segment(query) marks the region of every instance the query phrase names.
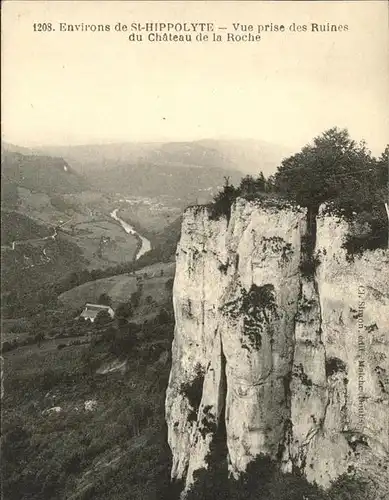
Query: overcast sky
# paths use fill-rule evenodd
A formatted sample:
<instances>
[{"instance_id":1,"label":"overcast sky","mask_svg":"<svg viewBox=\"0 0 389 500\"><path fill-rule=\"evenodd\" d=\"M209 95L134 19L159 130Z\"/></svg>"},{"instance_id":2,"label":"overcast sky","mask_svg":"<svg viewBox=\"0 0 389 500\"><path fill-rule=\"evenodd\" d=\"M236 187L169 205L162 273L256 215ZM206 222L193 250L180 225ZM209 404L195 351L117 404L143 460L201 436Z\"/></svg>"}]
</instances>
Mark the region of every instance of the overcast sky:
<instances>
[{"instance_id":1,"label":"overcast sky","mask_svg":"<svg viewBox=\"0 0 389 500\"><path fill-rule=\"evenodd\" d=\"M388 8L386 2L129 2L12 1L2 4L2 104L3 140L22 145L75 144L143 140L185 140L222 137L259 139L295 148L299 148L325 129L335 125L348 128L354 139L364 138L375 154L381 152L389 139L389 47ZM133 22L212 22L231 31L233 22L259 24L301 24L320 23L347 24L350 31L339 33L264 33L260 42L232 43L129 43L126 34L112 31L101 33L72 33L59 31L58 23L99 23L115 25L118 21L128 24ZM52 22L57 31L49 33L33 32L33 22Z\"/></svg>"}]
</instances>

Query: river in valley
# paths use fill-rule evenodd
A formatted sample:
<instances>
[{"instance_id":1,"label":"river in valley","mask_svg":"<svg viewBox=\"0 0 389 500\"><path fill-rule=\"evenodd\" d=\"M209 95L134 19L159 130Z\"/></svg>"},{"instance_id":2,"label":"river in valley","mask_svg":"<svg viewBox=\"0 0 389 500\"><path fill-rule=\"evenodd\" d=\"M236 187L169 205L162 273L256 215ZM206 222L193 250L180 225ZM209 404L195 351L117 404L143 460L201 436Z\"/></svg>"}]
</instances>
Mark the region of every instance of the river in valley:
<instances>
[{"instance_id":1,"label":"river in valley","mask_svg":"<svg viewBox=\"0 0 389 500\"><path fill-rule=\"evenodd\" d=\"M149 240L141 235L129 224L117 216L118 208L109 214L115 220L120 223L126 233L129 234L136 235L141 241L141 247L139 248L135 258L135 260L139 259L142 255L151 250L151 244Z\"/></svg>"}]
</instances>

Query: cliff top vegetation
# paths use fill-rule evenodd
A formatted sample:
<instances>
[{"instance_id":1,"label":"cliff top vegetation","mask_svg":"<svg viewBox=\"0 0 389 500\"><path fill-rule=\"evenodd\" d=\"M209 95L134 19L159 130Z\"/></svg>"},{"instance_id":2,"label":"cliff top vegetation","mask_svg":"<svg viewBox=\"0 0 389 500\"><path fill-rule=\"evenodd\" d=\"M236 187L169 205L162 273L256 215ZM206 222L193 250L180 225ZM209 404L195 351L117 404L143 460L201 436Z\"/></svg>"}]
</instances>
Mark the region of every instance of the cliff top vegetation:
<instances>
[{"instance_id":1,"label":"cliff top vegetation","mask_svg":"<svg viewBox=\"0 0 389 500\"><path fill-rule=\"evenodd\" d=\"M357 142L352 139L347 130L334 127L315 137L311 143L305 146L297 153L283 160L274 175L266 178L261 171L257 178L246 176L237 187L233 186L227 177L222 189L214 198L208 208L211 218L216 219L223 217L230 218L232 204L240 197L250 201L285 200L307 208L310 219L314 219L318 212L320 205L325 203L331 213L341 216L352 224L353 232L348 235L346 246L349 253L355 253L367 249L387 247L388 241L388 223L384 203L388 201L388 170L389 144L379 158L374 157L363 141Z\"/></svg>"}]
</instances>

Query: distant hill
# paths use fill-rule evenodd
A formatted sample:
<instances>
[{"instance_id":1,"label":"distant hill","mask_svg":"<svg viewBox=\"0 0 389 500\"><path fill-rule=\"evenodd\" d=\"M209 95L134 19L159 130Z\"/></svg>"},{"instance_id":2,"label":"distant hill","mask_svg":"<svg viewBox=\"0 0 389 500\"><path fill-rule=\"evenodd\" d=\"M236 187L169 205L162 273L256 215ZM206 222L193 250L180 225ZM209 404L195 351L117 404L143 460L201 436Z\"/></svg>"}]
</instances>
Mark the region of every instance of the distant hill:
<instances>
[{"instance_id":1,"label":"distant hill","mask_svg":"<svg viewBox=\"0 0 389 500\"><path fill-rule=\"evenodd\" d=\"M58 224L64 216L65 208L58 208L63 196L82 192L87 186L85 179L71 168L65 159L34 154L28 150L2 143L1 154L1 230L2 250L1 254L2 276L2 298L6 298L4 305L9 316L33 312L43 300L42 295L54 283L65 275L88 265L81 248L70 238L59 235L54 239L48 237L54 234L53 226ZM11 246L13 240L17 242L15 246Z\"/></svg>"},{"instance_id":2,"label":"distant hill","mask_svg":"<svg viewBox=\"0 0 389 500\"><path fill-rule=\"evenodd\" d=\"M251 139L229 140L220 140L209 139L196 142L203 147L218 151L224 158L228 158L234 168L246 173L257 175L261 170L265 176L272 175L280 164L282 159L291 155L294 152L288 148L263 141Z\"/></svg>"},{"instance_id":3,"label":"distant hill","mask_svg":"<svg viewBox=\"0 0 389 500\"><path fill-rule=\"evenodd\" d=\"M6 152L20 153L21 154L28 155L37 154L37 153L33 151L33 149L16 145L11 143L8 143L2 140L1 145L1 153L3 154Z\"/></svg>"},{"instance_id":4,"label":"distant hill","mask_svg":"<svg viewBox=\"0 0 389 500\"><path fill-rule=\"evenodd\" d=\"M89 179L90 183L97 189L111 192L122 193L127 196L154 198L158 197L173 200L184 207L187 203L193 203L197 199L204 201L209 199L216 190L224 184L224 177L228 176L234 183L239 181L241 177L241 172L226 169L201 166L184 168L170 163L152 163L144 161L134 164L121 164L112 169L104 169L96 171L90 174Z\"/></svg>"},{"instance_id":5,"label":"distant hill","mask_svg":"<svg viewBox=\"0 0 389 500\"><path fill-rule=\"evenodd\" d=\"M6 188L9 192L9 185L26 188L33 192L39 192L52 195L79 192L87 188L87 184L84 178L70 167L70 166L63 158L30 154L23 154L19 152L11 151L2 145L1 172L1 182L6 184Z\"/></svg>"},{"instance_id":6,"label":"distant hill","mask_svg":"<svg viewBox=\"0 0 389 500\"><path fill-rule=\"evenodd\" d=\"M133 142L92 145L46 147L39 150L48 154L63 157L82 172L94 171L101 168L110 169L125 164L152 164L160 166L191 167L201 167L216 168L254 174L258 173L262 170L265 175L273 173L283 157L291 154L290 149L263 141L249 139L245 140L233 140L203 139L205 140L178 142L156 142L152 143L142 142L137 143Z\"/></svg>"},{"instance_id":7,"label":"distant hill","mask_svg":"<svg viewBox=\"0 0 389 500\"><path fill-rule=\"evenodd\" d=\"M257 175L261 171L267 176L274 173L283 158L291 153L286 148L258 140L228 140L204 139L199 141L139 143L134 142L92 145L65 146L55 146L35 148L35 154L50 155L46 158L59 157L81 175L86 177L91 186L101 191L144 197L171 197L184 203L207 202L224 182L224 177L230 177L231 183L238 183L243 174ZM10 145L8 149L18 152L25 149Z\"/></svg>"}]
</instances>

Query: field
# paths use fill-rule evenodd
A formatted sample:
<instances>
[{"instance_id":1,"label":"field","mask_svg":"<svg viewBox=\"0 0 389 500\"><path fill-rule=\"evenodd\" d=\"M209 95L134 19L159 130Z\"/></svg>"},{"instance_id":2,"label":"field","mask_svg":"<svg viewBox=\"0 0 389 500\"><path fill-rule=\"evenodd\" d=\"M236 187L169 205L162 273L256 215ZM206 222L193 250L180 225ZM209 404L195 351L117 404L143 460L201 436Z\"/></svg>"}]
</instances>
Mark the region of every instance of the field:
<instances>
[{"instance_id":1,"label":"field","mask_svg":"<svg viewBox=\"0 0 389 500\"><path fill-rule=\"evenodd\" d=\"M65 214L61 211L56 209L51 202L51 197L45 193L32 192L31 190L21 187L17 187L19 200L18 210L32 218L47 224L54 225L60 224L63 220L67 218Z\"/></svg>"},{"instance_id":2,"label":"field","mask_svg":"<svg viewBox=\"0 0 389 500\"><path fill-rule=\"evenodd\" d=\"M173 277L175 267L174 263L161 263L146 267L139 271L131 275L119 275L101 279L83 284L64 293L59 296L59 301L64 305L76 309L83 306L87 302L96 302L101 294L105 293L111 297L114 309L119 303L128 301L132 293L136 292L139 288L139 284L143 283L143 292L144 302L146 302L146 297L150 296L153 302L160 304L165 301L167 292L166 285Z\"/></svg>"},{"instance_id":3,"label":"field","mask_svg":"<svg viewBox=\"0 0 389 500\"><path fill-rule=\"evenodd\" d=\"M71 217L76 221L83 220L82 216L89 217L103 213L108 214L112 209L112 201L106 196L100 192L89 190L71 194L51 195L41 192L36 192L20 186L17 188L18 198L18 210L35 219L52 224L59 224L61 220L65 220Z\"/></svg>"},{"instance_id":4,"label":"field","mask_svg":"<svg viewBox=\"0 0 389 500\"><path fill-rule=\"evenodd\" d=\"M118 223L106 216L86 216L74 213L71 218L62 213L61 218L54 221L51 217L50 223L60 225L65 222L59 233L58 239L73 246L77 245L82 255L83 261L88 269L103 269L118 264L132 261L136 253L139 244L138 237L125 232ZM41 238L53 234L54 227L45 225L49 220L43 220L44 214L40 214L41 218L37 219L15 212L2 212L2 237L3 245L9 244L16 239L21 242L31 238ZM51 240L41 242L41 252L45 246L49 252Z\"/></svg>"},{"instance_id":5,"label":"field","mask_svg":"<svg viewBox=\"0 0 389 500\"><path fill-rule=\"evenodd\" d=\"M116 205L113 199L101 193L90 190L69 194L56 194L51 196L43 192L35 192L23 187L18 187L18 204L17 209L19 218L26 216L32 221L47 227L62 226L68 240L76 244L81 249L84 256L89 262L88 269L104 268L121 263L131 261L135 254L139 243L137 237L125 233L118 223L112 220L109 215Z\"/></svg>"},{"instance_id":6,"label":"field","mask_svg":"<svg viewBox=\"0 0 389 500\"><path fill-rule=\"evenodd\" d=\"M118 223L108 218L94 217L68 224L71 229L71 239L82 249L84 256L89 262L88 269L107 267L116 264L131 261L134 257L138 244L138 239L134 236L125 232Z\"/></svg>"}]
</instances>

